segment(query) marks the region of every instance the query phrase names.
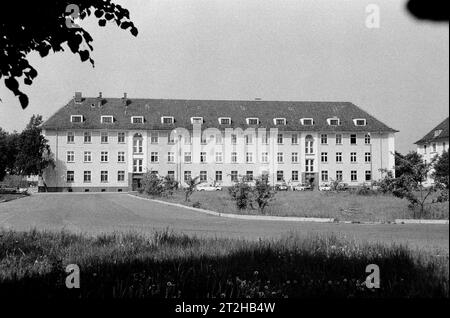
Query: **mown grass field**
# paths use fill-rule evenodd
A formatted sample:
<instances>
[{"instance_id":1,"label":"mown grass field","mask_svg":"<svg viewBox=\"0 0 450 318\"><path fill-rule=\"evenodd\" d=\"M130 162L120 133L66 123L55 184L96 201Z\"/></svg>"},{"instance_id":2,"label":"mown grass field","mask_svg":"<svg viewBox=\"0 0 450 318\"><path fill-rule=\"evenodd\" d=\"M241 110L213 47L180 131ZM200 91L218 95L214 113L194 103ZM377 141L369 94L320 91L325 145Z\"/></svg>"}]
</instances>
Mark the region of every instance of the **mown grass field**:
<instances>
[{"instance_id":1,"label":"mown grass field","mask_svg":"<svg viewBox=\"0 0 450 318\"><path fill-rule=\"evenodd\" d=\"M27 195L21 194L1 194L0 192L0 203L10 201L12 200L19 199L26 196Z\"/></svg>"},{"instance_id":2,"label":"mown grass field","mask_svg":"<svg viewBox=\"0 0 450 318\"><path fill-rule=\"evenodd\" d=\"M350 192L289 191L285 192L278 192L273 200L263 213L267 215L284 216L315 217L334 218L338 220L349 221L362 221L391 222L397 219L412 218L413 213L408 207L408 201L405 199L400 199L390 195L371 195L365 196ZM236 207L226 189L214 192L194 192L190 199L191 202L185 202L183 191L175 192L173 196L165 197L157 197L157 199L184 204L191 206L196 202L200 203L200 208L211 210L223 213L250 214L257 215L261 213L256 209L248 209L240 211ZM449 219L449 206L447 201L442 203L435 203L426 205L429 211L427 218L434 219ZM138 195L145 196L145 194L139 194Z\"/></svg>"},{"instance_id":3,"label":"mown grass field","mask_svg":"<svg viewBox=\"0 0 450 318\"><path fill-rule=\"evenodd\" d=\"M167 231L156 233L152 238L130 234L119 234L90 237L66 233L24 232L2 231L0 235L0 297L67 298L76 297L89 298L106 297L127 298L131 297L194 298L255 297L259 298L300 297L448 297L448 272L449 258L448 253L414 251L402 246L373 245L357 243L334 236L312 236L304 239L294 236L288 236L279 240L262 240L258 242L224 239L201 239L171 233ZM65 269L68 264L77 264L80 269L80 289L69 289L65 287L66 274ZM380 269L380 289L368 289L364 281L368 275L365 270L368 264L377 264Z\"/></svg>"}]
</instances>

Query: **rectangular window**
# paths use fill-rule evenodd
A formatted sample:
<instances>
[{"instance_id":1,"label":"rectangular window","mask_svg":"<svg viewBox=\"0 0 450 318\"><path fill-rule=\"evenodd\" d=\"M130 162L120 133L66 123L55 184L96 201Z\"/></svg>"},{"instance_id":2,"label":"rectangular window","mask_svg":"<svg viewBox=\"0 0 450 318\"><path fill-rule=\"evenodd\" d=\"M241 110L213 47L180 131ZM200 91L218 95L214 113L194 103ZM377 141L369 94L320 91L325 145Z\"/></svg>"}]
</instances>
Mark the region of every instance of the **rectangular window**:
<instances>
[{"instance_id":1,"label":"rectangular window","mask_svg":"<svg viewBox=\"0 0 450 318\"><path fill-rule=\"evenodd\" d=\"M74 155L74 151L67 151L67 162L74 162L75 160Z\"/></svg>"},{"instance_id":2,"label":"rectangular window","mask_svg":"<svg viewBox=\"0 0 450 318\"><path fill-rule=\"evenodd\" d=\"M90 151L86 151L84 152L83 161L86 162L92 162L92 155Z\"/></svg>"},{"instance_id":3,"label":"rectangular window","mask_svg":"<svg viewBox=\"0 0 450 318\"><path fill-rule=\"evenodd\" d=\"M185 152L184 155L184 162L187 163L191 163L192 161L192 157L191 152Z\"/></svg>"},{"instance_id":4,"label":"rectangular window","mask_svg":"<svg viewBox=\"0 0 450 318\"><path fill-rule=\"evenodd\" d=\"M371 153L369 152L365 152L365 161L366 163L370 163L371 161Z\"/></svg>"},{"instance_id":5,"label":"rectangular window","mask_svg":"<svg viewBox=\"0 0 450 318\"><path fill-rule=\"evenodd\" d=\"M74 143L74 132L67 132L67 143Z\"/></svg>"},{"instance_id":6,"label":"rectangular window","mask_svg":"<svg viewBox=\"0 0 450 318\"><path fill-rule=\"evenodd\" d=\"M125 143L125 133L123 132L118 132L118 143Z\"/></svg>"},{"instance_id":7,"label":"rectangular window","mask_svg":"<svg viewBox=\"0 0 450 318\"><path fill-rule=\"evenodd\" d=\"M84 171L83 177L83 181L86 183L90 183L91 181L91 171Z\"/></svg>"},{"instance_id":8,"label":"rectangular window","mask_svg":"<svg viewBox=\"0 0 450 318\"><path fill-rule=\"evenodd\" d=\"M253 179L253 171L246 171L246 180L248 181L252 181Z\"/></svg>"},{"instance_id":9,"label":"rectangular window","mask_svg":"<svg viewBox=\"0 0 450 318\"><path fill-rule=\"evenodd\" d=\"M118 171L117 177L117 181L120 182L124 182L125 180L125 171Z\"/></svg>"},{"instance_id":10,"label":"rectangular window","mask_svg":"<svg viewBox=\"0 0 450 318\"><path fill-rule=\"evenodd\" d=\"M268 152L262 152L261 161L263 163L268 163L269 159L268 161Z\"/></svg>"},{"instance_id":11,"label":"rectangular window","mask_svg":"<svg viewBox=\"0 0 450 318\"><path fill-rule=\"evenodd\" d=\"M200 171L200 181L202 182L206 182L207 180L207 171Z\"/></svg>"},{"instance_id":12,"label":"rectangular window","mask_svg":"<svg viewBox=\"0 0 450 318\"><path fill-rule=\"evenodd\" d=\"M232 163L236 163L237 161L237 152L232 152L231 155L231 161Z\"/></svg>"},{"instance_id":13,"label":"rectangular window","mask_svg":"<svg viewBox=\"0 0 450 318\"><path fill-rule=\"evenodd\" d=\"M221 182L222 180L222 171L216 171L215 174L215 181L217 182Z\"/></svg>"},{"instance_id":14,"label":"rectangular window","mask_svg":"<svg viewBox=\"0 0 450 318\"><path fill-rule=\"evenodd\" d=\"M84 132L84 143L91 143L91 133L89 132Z\"/></svg>"},{"instance_id":15,"label":"rectangular window","mask_svg":"<svg viewBox=\"0 0 450 318\"><path fill-rule=\"evenodd\" d=\"M305 162L305 172L313 172L314 170L314 160L312 159L306 159Z\"/></svg>"},{"instance_id":16,"label":"rectangular window","mask_svg":"<svg viewBox=\"0 0 450 318\"><path fill-rule=\"evenodd\" d=\"M262 140L261 143L266 145L269 144L269 135L268 133L264 133L263 135L262 133L261 140Z\"/></svg>"},{"instance_id":17,"label":"rectangular window","mask_svg":"<svg viewBox=\"0 0 450 318\"><path fill-rule=\"evenodd\" d=\"M350 137L350 144L355 145L357 144L357 135L355 134L351 134Z\"/></svg>"},{"instance_id":18,"label":"rectangular window","mask_svg":"<svg viewBox=\"0 0 450 318\"><path fill-rule=\"evenodd\" d=\"M283 135L284 134L281 133L277 134L277 144L283 144Z\"/></svg>"},{"instance_id":19,"label":"rectangular window","mask_svg":"<svg viewBox=\"0 0 450 318\"><path fill-rule=\"evenodd\" d=\"M194 124L202 124L203 122L203 117L191 117L191 123Z\"/></svg>"},{"instance_id":20,"label":"rectangular window","mask_svg":"<svg viewBox=\"0 0 450 318\"><path fill-rule=\"evenodd\" d=\"M335 138L335 142L337 145L341 145L342 143L342 134L336 134Z\"/></svg>"},{"instance_id":21,"label":"rectangular window","mask_svg":"<svg viewBox=\"0 0 450 318\"><path fill-rule=\"evenodd\" d=\"M223 156L222 152L216 152L215 155L215 159L216 163L222 163L223 161Z\"/></svg>"},{"instance_id":22,"label":"rectangular window","mask_svg":"<svg viewBox=\"0 0 450 318\"><path fill-rule=\"evenodd\" d=\"M332 126L338 126L339 124L339 119L329 119L329 125Z\"/></svg>"},{"instance_id":23,"label":"rectangular window","mask_svg":"<svg viewBox=\"0 0 450 318\"><path fill-rule=\"evenodd\" d=\"M338 170L337 172L336 170L336 180L341 181L343 180L343 172Z\"/></svg>"},{"instance_id":24,"label":"rectangular window","mask_svg":"<svg viewBox=\"0 0 450 318\"><path fill-rule=\"evenodd\" d=\"M275 121L275 125L286 125L286 119L284 118L275 118L274 123Z\"/></svg>"},{"instance_id":25,"label":"rectangular window","mask_svg":"<svg viewBox=\"0 0 450 318\"><path fill-rule=\"evenodd\" d=\"M366 170L365 173L365 181L372 181L372 174L370 170Z\"/></svg>"},{"instance_id":26,"label":"rectangular window","mask_svg":"<svg viewBox=\"0 0 450 318\"><path fill-rule=\"evenodd\" d=\"M328 153L326 152L322 152L321 155L321 162L323 163L327 163L328 161Z\"/></svg>"},{"instance_id":27,"label":"rectangular window","mask_svg":"<svg viewBox=\"0 0 450 318\"><path fill-rule=\"evenodd\" d=\"M277 155L277 162L279 163L283 163L284 161L284 157L283 152L278 152Z\"/></svg>"},{"instance_id":28,"label":"rectangular window","mask_svg":"<svg viewBox=\"0 0 450 318\"><path fill-rule=\"evenodd\" d=\"M357 181L357 171L353 170L351 172L351 180L352 182Z\"/></svg>"},{"instance_id":29,"label":"rectangular window","mask_svg":"<svg viewBox=\"0 0 450 318\"><path fill-rule=\"evenodd\" d=\"M298 134L292 134L291 139L291 143L295 145L299 144L298 143Z\"/></svg>"},{"instance_id":30,"label":"rectangular window","mask_svg":"<svg viewBox=\"0 0 450 318\"><path fill-rule=\"evenodd\" d=\"M277 181L277 182L281 182L284 181L284 175L283 171L277 171L276 175Z\"/></svg>"},{"instance_id":31,"label":"rectangular window","mask_svg":"<svg viewBox=\"0 0 450 318\"><path fill-rule=\"evenodd\" d=\"M432 151L435 152L436 152L436 145L437 147L436 143L433 143L432 146Z\"/></svg>"},{"instance_id":32,"label":"rectangular window","mask_svg":"<svg viewBox=\"0 0 450 318\"><path fill-rule=\"evenodd\" d=\"M108 171L101 171L101 182L108 182Z\"/></svg>"},{"instance_id":33,"label":"rectangular window","mask_svg":"<svg viewBox=\"0 0 450 318\"><path fill-rule=\"evenodd\" d=\"M310 139L307 139L305 142L305 154L313 154L314 151L313 146L314 145L314 141Z\"/></svg>"},{"instance_id":34,"label":"rectangular window","mask_svg":"<svg viewBox=\"0 0 450 318\"><path fill-rule=\"evenodd\" d=\"M151 143L153 144L157 144L158 142L158 133L156 132L152 132L151 135Z\"/></svg>"},{"instance_id":35,"label":"rectangular window","mask_svg":"<svg viewBox=\"0 0 450 318\"><path fill-rule=\"evenodd\" d=\"M336 152L336 163L342 163L342 152Z\"/></svg>"},{"instance_id":36,"label":"rectangular window","mask_svg":"<svg viewBox=\"0 0 450 318\"><path fill-rule=\"evenodd\" d=\"M237 144L237 135L236 134L232 134L231 137L231 143L233 144Z\"/></svg>"},{"instance_id":37,"label":"rectangular window","mask_svg":"<svg viewBox=\"0 0 450 318\"><path fill-rule=\"evenodd\" d=\"M175 153L173 152L168 152L167 159L168 163L174 163L175 161Z\"/></svg>"},{"instance_id":38,"label":"rectangular window","mask_svg":"<svg viewBox=\"0 0 450 318\"><path fill-rule=\"evenodd\" d=\"M327 134L321 134L321 144L327 144L328 142L328 138Z\"/></svg>"},{"instance_id":39,"label":"rectangular window","mask_svg":"<svg viewBox=\"0 0 450 318\"><path fill-rule=\"evenodd\" d=\"M201 134L201 144L207 144L207 136L205 134Z\"/></svg>"},{"instance_id":40,"label":"rectangular window","mask_svg":"<svg viewBox=\"0 0 450 318\"><path fill-rule=\"evenodd\" d=\"M173 124L174 122L174 118L172 117L167 116L169 117L162 117L162 123L165 124Z\"/></svg>"},{"instance_id":41,"label":"rectangular window","mask_svg":"<svg viewBox=\"0 0 450 318\"><path fill-rule=\"evenodd\" d=\"M366 133L365 136L365 144L370 144L371 142L371 135L368 133Z\"/></svg>"},{"instance_id":42,"label":"rectangular window","mask_svg":"<svg viewBox=\"0 0 450 318\"><path fill-rule=\"evenodd\" d=\"M66 178L66 182L69 183L73 183L74 181L74 171L67 171Z\"/></svg>"},{"instance_id":43,"label":"rectangular window","mask_svg":"<svg viewBox=\"0 0 450 318\"><path fill-rule=\"evenodd\" d=\"M313 124L313 119L309 118L305 118L301 119L302 126L303 125L308 126L312 126Z\"/></svg>"},{"instance_id":44,"label":"rectangular window","mask_svg":"<svg viewBox=\"0 0 450 318\"><path fill-rule=\"evenodd\" d=\"M184 181L188 181L191 180L192 176L191 171L184 171Z\"/></svg>"},{"instance_id":45,"label":"rectangular window","mask_svg":"<svg viewBox=\"0 0 450 318\"><path fill-rule=\"evenodd\" d=\"M291 155L292 163L298 163L299 159L298 161L298 152L292 152L292 157Z\"/></svg>"},{"instance_id":46,"label":"rectangular window","mask_svg":"<svg viewBox=\"0 0 450 318\"><path fill-rule=\"evenodd\" d=\"M257 118L247 118L247 121L248 125L258 125L259 123L259 119Z\"/></svg>"},{"instance_id":47,"label":"rectangular window","mask_svg":"<svg viewBox=\"0 0 450 318\"><path fill-rule=\"evenodd\" d=\"M136 154L142 154L143 152L143 148L142 146L143 142L142 138L134 138L133 141L133 153Z\"/></svg>"},{"instance_id":48,"label":"rectangular window","mask_svg":"<svg viewBox=\"0 0 450 318\"><path fill-rule=\"evenodd\" d=\"M159 162L159 157L158 152L151 152L150 158L152 163L156 163Z\"/></svg>"},{"instance_id":49,"label":"rectangular window","mask_svg":"<svg viewBox=\"0 0 450 318\"><path fill-rule=\"evenodd\" d=\"M187 144L191 144L192 140L192 137L190 133L189 133L185 135L184 138L184 143Z\"/></svg>"},{"instance_id":50,"label":"rectangular window","mask_svg":"<svg viewBox=\"0 0 450 318\"><path fill-rule=\"evenodd\" d=\"M108 162L108 152L106 151L102 151L101 154L101 162Z\"/></svg>"},{"instance_id":51,"label":"rectangular window","mask_svg":"<svg viewBox=\"0 0 450 318\"><path fill-rule=\"evenodd\" d=\"M83 122L83 116L81 115L71 115L71 122L74 123L79 123Z\"/></svg>"},{"instance_id":52,"label":"rectangular window","mask_svg":"<svg viewBox=\"0 0 450 318\"><path fill-rule=\"evenodd\" d=\"M116 161L121 162L125 162L125 152L121 151L119 152L118 153L118 158L117 156L118 160Z\"/></svg>"},{"instance_id":53,"label":"rectangular window","mask_svg":"<svg viewBox=\"0 0 450 318\"><path fill-rule=\"evenodd\" d=\"M251 135L245 135L245 143L248 144L252 144L253 142L253 136Z\"/></svg>"},{"instance_id":54,"label":"rectangular window","mask_svg":"<svg viewBox=\"0 0 450 318\"><path fill-rule=\"evenodd\" d=\"M356 163L357 161L357 156L356 152L351 152L350 155L350 162L352 163Z\"/></svg>"},{"instance_id":55,"label":"rectangular window","mask_svg":"<svg viewBox=\"0 0 450 318\"><path fill-rule=\"evenodd\" d=\"M101 143L108 143L108 133L106 132L101 132Z\"/></svg>"},{"instance_id":56,"label":"rectangular window","mask_svg":"<svg viewBox=\"0 0 450 318\"><path fill-rule=\"evenodd\" d=\"M252 163L253 161L253 153L251 152L247 152L246 155L246 162L248 163Z\"/></svg>"},{"instance_id":57,"label":"rectangular window","mask_svg":"<svg viewBox=\"0 0 450 318\"><path fill-rule=\"evenodd\" d=\"M105 124L112 123L113 123L113 116L101 116L101 123L107 123Z\"/></svg>"},{"instance_id":58,"label":"rectangular window","mask_svg":"<svg viewBox=\"0 0 450 318\"><path fill-rule=\"evenodd\" d=\"M134 124L141 124L145 121L144 120L143 116L132 116L131 118L131 122Z\"/></svg>"},{"instance_id":59,"label":"rectangular window","mask_svg":"<svg viewBox=\"0 0 450 318\"><path fill-rule=\"evenodd\" d=\"M233 182L237 182L238 180L238 171L231 171L231 181Z\"/></svg>"},{"instance_id":60,"label":"rectangular window","mask_svg":"<svg viewBox=\"0 0 450 318\"><path fill-rule=\"evenodd\" d=\"M174 144L175 142L175 134L172 132L171 131L168 135L168 143L170 144Z\"/></svg>"},{"instance_id":61,"label":"rectangular window","mask_svg":"<svg viewBox=\"0 0 450 318\"><path fill-rule=\"evenodd\" d=\"M231 118L227 118L223 117L224 118L219 118L219 121L221 125L230 125L231 123Z\"/></svg>"},{"instance_id":62,"label":"rectangular window","mask_svg":"<svg viewBox=\"0 0 450 318\"><path fill-rule=\"evenodd\" d=\"M138 173L142 172L143 170L143 164L142 166L143 160L141 159L133 159L133 172Z\"/></svg>"},{"instance_id":63,"label":"rectangular window","mask_svg":"<svg viewBox=\"0 0 450 318\"><path fill-rule=\"evenodd\" d=\"M207 159L206 154L206 152L201 152L200 155L200 162L202 163L206 163Z\"/></svg>"},{"instance_id":64,"label":"rectangular window","mask_svg":"<svg viewBox=\"0 0 450 318\"><path fill-rule=\"evenodd\" d=\"M168 171L167 174L168 179L173 180L175 180L175 171Z\"/></svg>"},{"instance_id":65,"label":"rectangular window","mask_svg":"<svg viewBox=\"0 0 450 318\"><path fill-rule=\"evenodd\" d=\"M324 182L328 182L328 171L325 170L321 172L321 181Z\"/></svg>"},{"instance_id":66,"label":"rectangular window","mask_svg":"<svg viewBox=\"0 0 450 318\"><path fill-rule=\"evenodd\" d=\"M299 172L297 171L292 171L292 181L299 181Z\"/></svg>"}]
</instances>

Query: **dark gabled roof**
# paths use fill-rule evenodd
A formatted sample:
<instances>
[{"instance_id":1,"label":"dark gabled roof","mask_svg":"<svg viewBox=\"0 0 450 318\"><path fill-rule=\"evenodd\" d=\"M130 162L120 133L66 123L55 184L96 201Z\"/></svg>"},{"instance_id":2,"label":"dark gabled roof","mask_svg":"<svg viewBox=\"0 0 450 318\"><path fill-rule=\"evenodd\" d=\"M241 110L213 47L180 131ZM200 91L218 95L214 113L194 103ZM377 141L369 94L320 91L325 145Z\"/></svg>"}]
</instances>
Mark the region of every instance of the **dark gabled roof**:
<instances>
[{"instance_id":1,"label":"dark gabled roof","mask_svg":"<svg viewBox=\"0 0 450 318\"><path fill-rule=\"evenodd\" d=\"M226 128L247 127L246 117L256 117L260 118L260 124L252 127L277 128L287 131L336 131L397 132L350 102L308 102L274 101L194 100L162 99L128 99L126 107L122 98L101 98L101 106L98 106L99 98L87 98L83 99L81 103L75 103L73 99L65 106L59 110L44 123L43 128L48 129L62 130L69 129L131 129L170 130L177 127L192 128L190 117L204 117L204 123L202 127L213 128ZM101 124L101 115L114 115L114 124ZM70 115L84 115L84 123L70 123ZM174 125L161 124L161 116L174 116ZM337 127L328 125L327 118L338 117L342 124ZM275 126L272 119L277 117L286 118L287 122L285 126ZM314 126L302 126L299 118L314 118ZM131 116L144 116L145 123L141 124L131 124ZM366 118L367 126L355 126L353 122L354 118ZM231 117L231 125L219 125L218 117Z\"/></svg>"},{"instance_id":2,"label":"dark gabled roof","mask_svg":"<svg viewBox=\"0 0 450 318\"><path fill-rule=\"evenodd\" d=\"M434 128L422 138L414 143L417 144L421 144L430 142L434 141L438 141L444 139L448 139L449 137L449 117L447 117L447 118ZM435 136L435 131L438 131L441 130L441 132L439 135Z\"/></svg>"}]
</instances>

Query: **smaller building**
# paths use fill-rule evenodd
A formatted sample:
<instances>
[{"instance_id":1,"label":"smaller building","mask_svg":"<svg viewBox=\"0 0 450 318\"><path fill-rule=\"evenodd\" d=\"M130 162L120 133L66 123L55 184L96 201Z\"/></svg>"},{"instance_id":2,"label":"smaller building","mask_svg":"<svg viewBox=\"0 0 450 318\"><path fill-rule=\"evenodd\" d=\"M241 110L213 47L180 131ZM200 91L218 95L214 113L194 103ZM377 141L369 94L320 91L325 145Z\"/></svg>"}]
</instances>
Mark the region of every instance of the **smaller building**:
<instances>
[{"instance_id":1,"label":"smaller building","mask_svg":"<svg viewBox=\"0 0 450 318\"><path fill-rule=\"evenodd\" d=\"M421 154L425 162L429 162L435 158L436 156L440 156L444 151L448 151L449 139L449 119L448 117L429 132L422 138L415 143L417 146L417 153ZM426 182L426 185L430 185L434 183L430 176Z\"/></svg>"}]
</instances>

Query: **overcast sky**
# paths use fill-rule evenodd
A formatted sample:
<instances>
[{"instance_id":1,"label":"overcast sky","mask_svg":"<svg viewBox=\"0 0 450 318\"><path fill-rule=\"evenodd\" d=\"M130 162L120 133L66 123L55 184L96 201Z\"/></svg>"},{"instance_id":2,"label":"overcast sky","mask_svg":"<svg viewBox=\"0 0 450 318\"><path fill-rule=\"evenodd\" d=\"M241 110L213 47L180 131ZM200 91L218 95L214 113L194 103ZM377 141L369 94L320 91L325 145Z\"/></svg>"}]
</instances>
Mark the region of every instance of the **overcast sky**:
<instances>
[{"instance_id":1,"label":"overcast sky","mask_svg":"<svg viewBox=\"0 0 450 318\"><path fill-rule=\"evenodd\" d=\"M34 112L47 118L71 99L75 91L80 91L86 96L96 96L101 91L105 97L121 97L125 91L129 97L199 99L245 99L282 100L351 101L398 131L396 142L397 148L401 153L415 148L413 143L449 115L449 24L417 21L404 10L405 1L319 0L288 1L276 0L168 0L164 1L134 0L113 0L129 9L132 19L140 31L137 38L111 24L103 28L88 20L81 23L93 36L95 69L88 63L83 63L68 50L42 59L36 54L30 54L28 58L39 74L31 87L22 86L30 99L30 106L23 112L17 99L0 82L0 126L7 130L21 130ZM366 28L366 6L370 3L378 4L380 9L380 29Z\"/></svg>"}]
</instances>

